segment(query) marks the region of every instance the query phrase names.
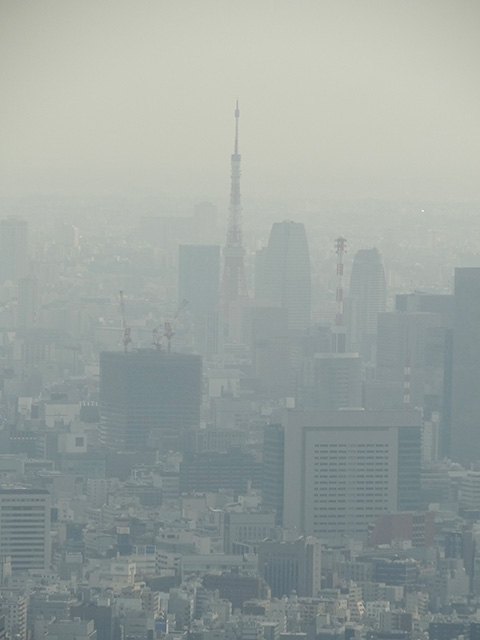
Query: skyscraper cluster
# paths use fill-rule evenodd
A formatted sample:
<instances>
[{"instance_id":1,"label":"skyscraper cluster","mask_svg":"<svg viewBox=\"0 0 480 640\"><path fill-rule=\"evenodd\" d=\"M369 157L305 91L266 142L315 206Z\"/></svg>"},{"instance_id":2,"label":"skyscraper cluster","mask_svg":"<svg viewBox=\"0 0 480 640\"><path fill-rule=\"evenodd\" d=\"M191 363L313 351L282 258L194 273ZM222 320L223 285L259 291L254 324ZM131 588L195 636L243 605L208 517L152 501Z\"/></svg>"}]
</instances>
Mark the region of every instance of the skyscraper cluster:
<instances>
[{"instance_id":1,"label":"skyscraper cluster","mask_svg":"<svg viewBox=\"0 0 480 640\"><path fill-rule=\"evenodd\" d=\"M476 634L480 589L480 473L478 469L480 438L480 267L456 268L452 293L445 289L410 290L411 264L401 274L380 236L360 235L320 237L327 225L311 217L294 221L295 211L277 213L254 234L243 230L239 110L237 102L226 235L222 251L215 204L200 201L187 216L148 214L100 236L94 219L81 230L65 221L29 234L33 221L9 216L0 223L0 559L0 638L81 638L115 640L235 639L240 640L336 639L417 640L428 630L441 640ZM456 609L463 620L432 621L432 613L448 616Z\"/></svg>"}]
</instances>

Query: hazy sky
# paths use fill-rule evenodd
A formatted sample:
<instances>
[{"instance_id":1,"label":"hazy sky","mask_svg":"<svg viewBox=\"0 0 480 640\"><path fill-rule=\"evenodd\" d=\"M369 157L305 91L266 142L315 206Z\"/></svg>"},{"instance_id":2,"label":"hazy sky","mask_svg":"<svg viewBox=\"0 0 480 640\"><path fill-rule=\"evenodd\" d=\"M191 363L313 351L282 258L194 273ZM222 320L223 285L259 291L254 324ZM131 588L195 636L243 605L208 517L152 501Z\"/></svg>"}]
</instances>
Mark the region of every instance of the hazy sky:
<instances>
[{"instance_id":1,"label":"hazy sky","mask_svg":"<svg viewBox=\"0 0 480 640\"><path fill-rule=\"evenodd\" d=\"M0 195L49 194L152 194L228 197L229 161L233 143L235 98L240 99L240 125L244 196L317 198L368 197L446 199L480 199L480 1L461 0L0 0Z\"/></svg>"}]
</instances>

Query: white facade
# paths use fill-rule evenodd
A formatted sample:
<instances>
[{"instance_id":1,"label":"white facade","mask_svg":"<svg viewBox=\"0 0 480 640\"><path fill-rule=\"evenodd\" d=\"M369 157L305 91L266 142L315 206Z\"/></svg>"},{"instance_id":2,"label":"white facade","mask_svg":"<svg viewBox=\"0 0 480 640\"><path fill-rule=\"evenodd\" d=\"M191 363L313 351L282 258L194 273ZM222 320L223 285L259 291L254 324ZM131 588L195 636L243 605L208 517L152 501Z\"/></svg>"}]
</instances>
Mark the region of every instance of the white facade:
<instances>
[{"instance_id":1,"label":"white facade","mask_svg":"<svg viewBox=\"0 0 480 640\"><path fill-rule=\"evenodd\" d=\"M50 540L50 494L47 490L15 486L2 486L0 490L0 556L11 556L12 571L45 570L49 568L51 559Z\"/></svg>"},{"instance_id":2,"label":"white facade","mask_svg":"<svg viewBox=\"0 0 480 640\"><path fill-rule=\"evenodd\" d=\"M420 418L416 411L379 411L345 410L328 412L308 411L285 411L283 421L285 430L284 469L284 527L307 536L311 535L321 538L334 538L340 535L362 538L367 534L369 525L375 522L380 514L398 510L399 469L398 465L399 457L398 434L402 425L421 426Z\"/></svg>"}]
</instances>

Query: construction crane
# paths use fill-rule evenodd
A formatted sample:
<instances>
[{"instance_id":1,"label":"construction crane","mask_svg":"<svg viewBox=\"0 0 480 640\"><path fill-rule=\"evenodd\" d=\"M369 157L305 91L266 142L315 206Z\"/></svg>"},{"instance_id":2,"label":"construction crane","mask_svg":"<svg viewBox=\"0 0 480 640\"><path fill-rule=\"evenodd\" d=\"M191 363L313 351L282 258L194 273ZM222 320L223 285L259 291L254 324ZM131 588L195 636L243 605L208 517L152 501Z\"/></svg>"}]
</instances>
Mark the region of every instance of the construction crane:
<instances>
[{"instance_id":1,"label":"construction crane","mask_svg":"<svg viewBox=\"0 0 480 640\"><path fill-rule=\"evenodd\" d=\"M120 290L119 293L120 306L122 327L123 331L122 344L123 342L124 352L126 353L128 349L128 345L132 342L131 333L131 329L127 325L126 319L124 298L123 294L123 290Z\"/></svg>"},{"instance_id":2,"label":"construction crane","mask_svg":"<svg viewBox=\"0 0 480 640\"><path fill-rule=\"evenodd\" d=\"M157 326L153 331L153 344L157 350L162 350L164 338L167 340L167 352L170 353L171 351L171 340L175 334L173 328L179 315L188 303L188 301L184 299L180 304L177 309L173 317L170 321L165 321L163 325L163 332L164 333L160 334L161 325Z\"/></svg>"}]
</instances>

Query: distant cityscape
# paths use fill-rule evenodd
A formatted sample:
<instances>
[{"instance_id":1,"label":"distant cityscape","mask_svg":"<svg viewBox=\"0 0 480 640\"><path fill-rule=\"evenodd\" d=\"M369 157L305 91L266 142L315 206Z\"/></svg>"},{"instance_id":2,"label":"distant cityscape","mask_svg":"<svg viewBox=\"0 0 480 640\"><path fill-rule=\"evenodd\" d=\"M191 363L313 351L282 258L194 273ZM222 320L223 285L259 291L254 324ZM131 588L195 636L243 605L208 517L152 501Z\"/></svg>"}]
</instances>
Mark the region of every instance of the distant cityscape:
<instances>
[{"instance_id":1,"label":"distant cityscape","mask_svg":"<svg viewBox=\"0 0 480 640\"><path fill-rule=\"evenodd\" d=\"M475 205L373 201L276 204L242 196L240 108L234 110L230 185L225 185L225 202L162 203L161 199L51 198L1 199L0 236L0 640L478 640L480 636L480 264L478 215ZM452 210L464 226L452 223Z\"/></svg>"}]
</instances>

